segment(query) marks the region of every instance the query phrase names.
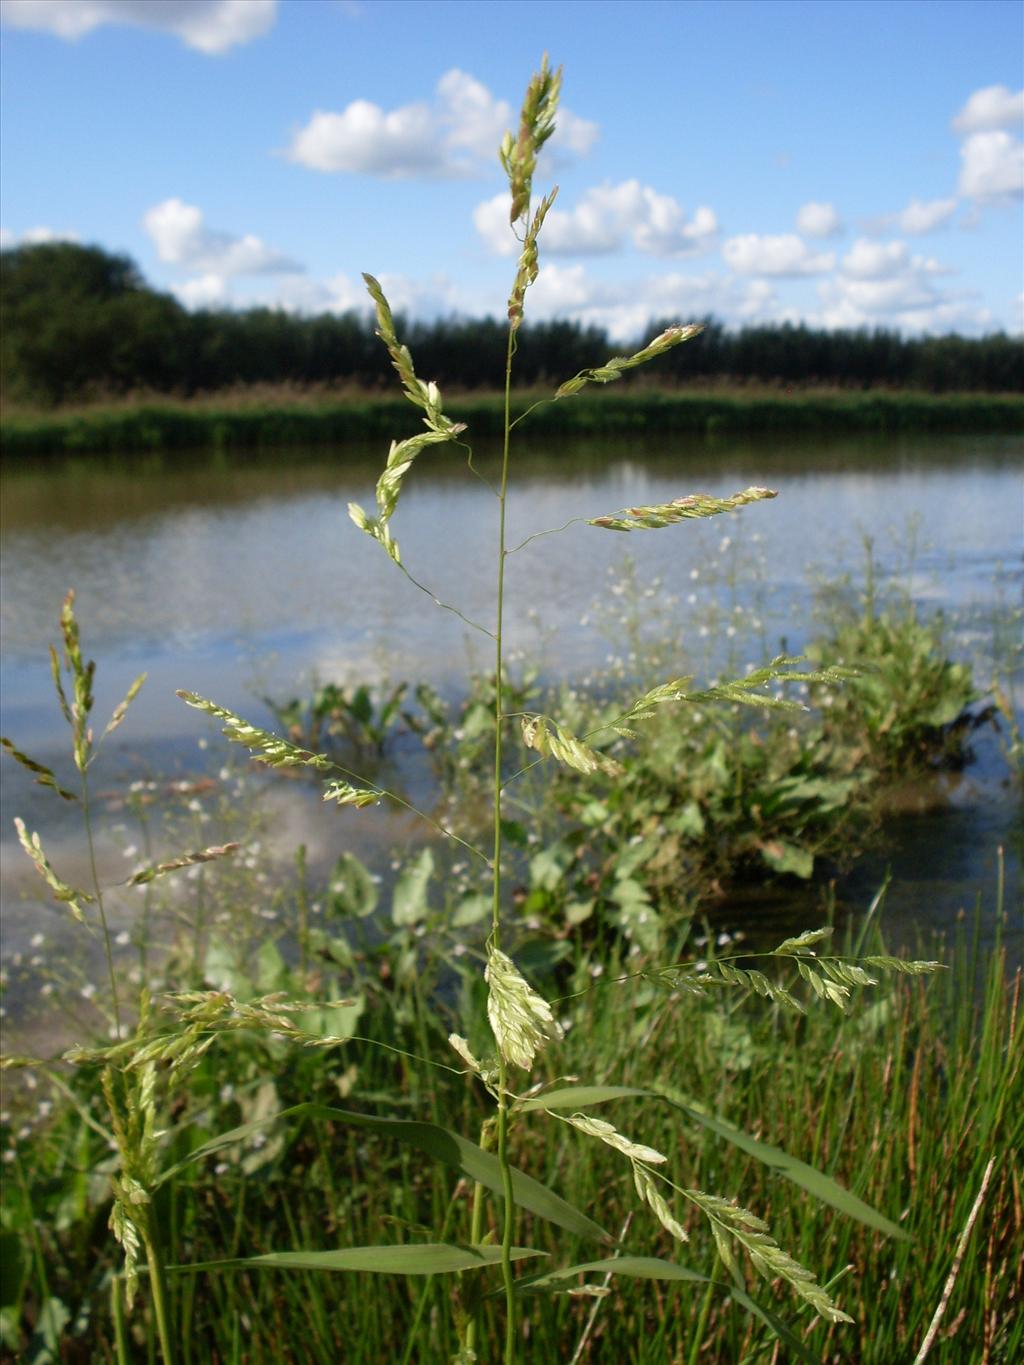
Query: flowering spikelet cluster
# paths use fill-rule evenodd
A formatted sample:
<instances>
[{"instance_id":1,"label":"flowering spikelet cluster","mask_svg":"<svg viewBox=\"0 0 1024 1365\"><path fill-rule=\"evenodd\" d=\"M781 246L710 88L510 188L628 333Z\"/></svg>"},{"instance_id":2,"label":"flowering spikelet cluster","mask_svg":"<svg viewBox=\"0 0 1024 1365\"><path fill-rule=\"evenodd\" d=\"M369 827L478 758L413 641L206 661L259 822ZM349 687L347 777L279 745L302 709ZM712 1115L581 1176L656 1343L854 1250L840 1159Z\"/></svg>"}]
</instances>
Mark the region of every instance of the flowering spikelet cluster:
<instances>
[{"instance_id":1,"label":"flowering spikelet cluster","mask_svg":"<svg viewBox=\"0 0 1024 1365\"><path fill-rule=\"evenodd\" d=\"M647 1204L665 1229L678 1241L685 1242L689 1240L687 1232L673 1216L666 1201L658 1189L654 1179L646 1169L634 1161L633 1166L634 1184L640 1199Z\"/></svg>"},{"instance_id":2,"label":"flowering spikelet cluster","mask_svg":"<svg viewBox=\"0 0 1024 1365\"><path fill-rule=\"evenodd\" d=\"M627 1156L634 1162L664 1163L667 1159L665 1155L650 1147L632 1141L616 1130L612 1124L581 1113L577 1113L567 1117L566 1121L580 1131L597 1138Z\"/></svg>"},{"instance_id":3,"label":"flowering spikelet cluster","mask_svg":"<svg viewBox=\"0 0 1024 1365\"><path fill-rule=\"evenodd\" d=\"M534 1058L548 1040L559 1040L562 1036L562 1031L546 1001L528 985L509 957L493 946L488 945L485 979L489 986L487 1009L490 1023L499 1051L506 1061L527 1071L531 1068Z\"/></svg>"}]
</instances>

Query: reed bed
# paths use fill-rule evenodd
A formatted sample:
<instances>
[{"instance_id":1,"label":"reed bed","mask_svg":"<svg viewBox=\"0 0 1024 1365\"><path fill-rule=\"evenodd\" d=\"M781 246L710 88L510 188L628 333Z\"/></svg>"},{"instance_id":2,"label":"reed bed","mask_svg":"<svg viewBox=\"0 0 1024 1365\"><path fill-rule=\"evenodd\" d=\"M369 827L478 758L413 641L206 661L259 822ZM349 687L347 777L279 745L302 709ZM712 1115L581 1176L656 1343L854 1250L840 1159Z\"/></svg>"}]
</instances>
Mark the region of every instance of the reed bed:
<instances>
[{"instance_id":1,"label":"reed bed","mask_svg":"<svg viewBox=\"0 0 1024 1365\"><path fill-rule=\"evenodd\" d=\"M8 456L42 456L66 453L136 453L179 450L248 450L290 446L338 445L384 439L407 418L401 399L349 392L339 397L319 390L306 394L262 390L177 400L162 397L49 411L9 410L0 422L0 446ZM580 395L573 404L545 404L533 410L529 424L533 437L644 432L673 435L747 435L761 432L816 433L1024 432L1024 397L1009 395L869 391L676 390ZM452 399L451 411L483 438L500 437L503 423L503 396L476 392ZM547 393L515 392L513 411L526 409L551 395Z\"/></svg>"}]
</instances>

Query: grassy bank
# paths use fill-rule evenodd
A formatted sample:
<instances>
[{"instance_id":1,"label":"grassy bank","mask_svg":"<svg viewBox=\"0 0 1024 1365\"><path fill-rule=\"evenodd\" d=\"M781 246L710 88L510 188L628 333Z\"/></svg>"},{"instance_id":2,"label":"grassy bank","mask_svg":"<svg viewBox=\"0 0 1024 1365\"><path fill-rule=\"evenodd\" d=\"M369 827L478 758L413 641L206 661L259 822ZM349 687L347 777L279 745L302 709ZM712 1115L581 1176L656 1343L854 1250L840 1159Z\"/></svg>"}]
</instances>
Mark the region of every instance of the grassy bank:
<instances>
[{"instance_id":1,"label":"grassy bank","mask_svg":"<svg viewBox=\"0 0 1024 1365\"><path fill-rule=\"evenodd\" d=\"M759 1212L794 1258L816 1267L856 1324L827 1324L796 1308L783 1289L749 1288L787 1322L814 1361L882 1365L925 1357L936 1365L1011 1364L1024 1350L1021 1195L1014 1155L1022 1143L1020 980L1007 982L999 950L984 965L979 999L969 934L952 953L953 970L936 980L899 979L846 1015L819 1001L806 1019L754 998L699 999L638 977L615 988L622 965L610 944L603 953L574 948L558 979L566 1038L557 1065L602 1083L644 1088L655 1074L663 1094L688 1106L689 1118L665 1101L622 1098L593 1112L667 1155L680 1182L726 1193ZM154 1197L168 1264L184 1267L295 1248L315 1252L373 1240L416 1244L442 1223L460 1241L470 1220L470 1188L411 1146L366 1133L338 1112L438 1123L461 1133L478 1133L488 1106L462 1077L408 1060L404 1053L444 1058L448 1029L472 1021L471 1038L487 1031L476 965L463 970L437 937L418 949L409 930L397 928L387 942L355 952L348 972L362 1036L327 1054L296 1050L268 1035L243 1035L208 1054L194 1071L161 1160L180 1169ZM105 1173L110 1161L97 1068L80 1068L71 1078L40 1079L30 1113L6 1125L2 1358L77 1361L153 1359L156 1328L146 1292L125 1321L116 1308L118 1256L104 1229L111 1206ZM569 1128L546 1140L520 1123L514 1147L518 1167L555 1189L571 1181L574 1203L628 1242L714 1279L721 1287L590 1277L608 1298L538 1295L524 1308L523 1359L635 1362L789 1360L767 1328L730 1300L729 1277L696 1210L679 1210L691 1242L681 1248L636 1206L626 1163ZM228 1267L169 1274L169 1331L182 1361L374 1365L383 1360L446 1363L460 1305L445 1275L434 1279ZM698 1107L826 1172L898 1225L905 1241L811 1201L799 1187L693 1118ZM316 998L318 968L300 977L264 947L250 958L253 977L227 972L230 985ZM479 1359L498 1358L501 1323L488 1297L480 1309ZM531 1219L530 1245L564 1256L567 1237ZM202 1142L237 1127L238 1136L199 1160L189 1160ZM290 1117L282 1111L313 1101L337 1115ZM582 1240L568 1254L582 1263L606 1253ZM885 950L873 928L860 951ZM447 992L431 991L446 974Z\"/></svg>"},{"instance_id":2,"label":"grassy bank","mask_svg":"<svg viewBox=\"0 0 1024 1365\"><path fill-rule=\"evenodd\" d=\"M527 428L533 436L660 432L668 434L748 434L766 431L801 433L895 432L1024 432L1024 396L968 393L936 395L918 392L737 389L733 390L617 391L574 397L571 401L545 402L531 414ZM8 410L0 422L0 443L5 454L17 456L78 452L121 453L209 448L231 450L383 440L410 426L409 406L402 400L349 393L339 398L319 390L305 395L271 389L191 400L158 398L46 411ZM499 436L503 414L500 394L473 393L451 400L451 413L478 437ZM521 411L549 395L540 392L518 395L515 408Z\"/></svg>"}]
</instances>

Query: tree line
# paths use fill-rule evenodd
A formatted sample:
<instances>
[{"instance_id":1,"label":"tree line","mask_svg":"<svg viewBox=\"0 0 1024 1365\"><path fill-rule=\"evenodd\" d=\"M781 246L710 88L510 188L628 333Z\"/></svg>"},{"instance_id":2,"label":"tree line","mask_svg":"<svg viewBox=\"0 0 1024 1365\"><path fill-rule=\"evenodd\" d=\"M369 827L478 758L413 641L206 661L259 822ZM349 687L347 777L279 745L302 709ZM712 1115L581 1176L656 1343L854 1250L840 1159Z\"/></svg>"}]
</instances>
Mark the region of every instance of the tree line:
<instances>
[{"instance_id":1,"label":"tree line","mask_svg":"<svg viewBox=\"0 0 1024 1365\"><path fill-rule=\"evenodd\" d=\"M265 307L188 311L173 296L151 289L130 257L71 243L41 243L0 252L0 366L6 399L52 404L144 390L189 395L241 385L280 383L299 385L343 384L373 390L391 388L392 374L369 313L302 315ZM906 337L888 329L831 331L790 324L729 329L708 317L702 336L666 356L646 382L667 385L703 379L950 391L1024 392L1024 342L1000 332L983 337ZM493 388L504 371L506 332L501 320L453 318L401 322L400 333L410 346L419 372L446 386L466 389ZM628 348L611 343L603 330L568 321L526 323L520 332L515 375L520 386L550 385ZM632 350L678 319L654 320Z\"/></svg>"}]
</instances>

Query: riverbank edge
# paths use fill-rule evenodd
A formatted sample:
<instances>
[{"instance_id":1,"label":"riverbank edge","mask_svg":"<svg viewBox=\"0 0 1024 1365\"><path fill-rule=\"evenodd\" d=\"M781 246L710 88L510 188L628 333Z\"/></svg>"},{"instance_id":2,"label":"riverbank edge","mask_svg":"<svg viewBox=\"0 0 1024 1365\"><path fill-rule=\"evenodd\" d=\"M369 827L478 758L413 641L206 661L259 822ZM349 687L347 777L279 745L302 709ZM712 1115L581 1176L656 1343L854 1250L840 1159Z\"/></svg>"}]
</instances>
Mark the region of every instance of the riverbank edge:
<instances>
[{"instance_id":1,"label":"riverbank edge","mask_svg":"<svg viewBox=\"0 0 1024 1365\"><path fill-rule=\"evenodd\" d=\"M671 434L837 433L994 432L1024 434L1024 395L943 394L867 390L849 393L783 392L757 395L680 392L594 393L554 403L546 393L516 394L513 405L519 413L540 402L528 420L532 435L606 435L656 431ZM0 448L6 456L44 456L74 453L129 453L195 449L236 450L388 439L409 433L411 412L406 401L371 396L242 403L236 397L219 404L215 396L199 401L167 399L38 414L15 414L0 420ZM501 433L502 397L496 394L473 394L449 400L450 416L466 423L474 437L489 437Z\"/></svg>"}]
</instances>

